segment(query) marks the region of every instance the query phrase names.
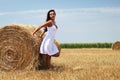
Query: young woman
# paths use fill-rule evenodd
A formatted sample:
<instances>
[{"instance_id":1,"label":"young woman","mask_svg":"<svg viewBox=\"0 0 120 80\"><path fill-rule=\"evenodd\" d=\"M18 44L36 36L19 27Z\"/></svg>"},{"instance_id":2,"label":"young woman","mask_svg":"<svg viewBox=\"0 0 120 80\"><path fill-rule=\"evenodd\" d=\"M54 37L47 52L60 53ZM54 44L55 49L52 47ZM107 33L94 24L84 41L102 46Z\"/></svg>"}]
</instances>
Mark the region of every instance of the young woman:
<instances>
[{"instance_id":1,"label":"young woman","mask_svg":"<svg viewBox=\"0 0 120 80\"><path fill-rule=\"evenodd\" d=\"M44 27L45 28L47 29L46 36L44 38L40 47L40 54L41 54L44 61L45 63L46 61L45 65L46 63L48 70L51 66L51 56L56 57L57 57L61 54L60 53L57 47L54 43L54 39L55 37L56 31L58 28L55 22L55 20L56 14L54 10L50 10L49 12L48 10L46 22L41 25L33 32L33 37L35 33L39 30Z\"/></svg>"}]
</instances>

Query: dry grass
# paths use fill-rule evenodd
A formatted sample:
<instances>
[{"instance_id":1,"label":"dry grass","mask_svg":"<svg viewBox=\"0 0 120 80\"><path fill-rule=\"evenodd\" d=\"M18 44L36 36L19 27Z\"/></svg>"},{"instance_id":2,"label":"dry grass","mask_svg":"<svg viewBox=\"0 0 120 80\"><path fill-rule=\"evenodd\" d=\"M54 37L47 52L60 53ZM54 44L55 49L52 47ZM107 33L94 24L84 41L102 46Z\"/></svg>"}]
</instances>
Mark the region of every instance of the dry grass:
<instances>
[{"instance_id":1,"label":"dry grass","mask_svg":"<svg viewBox=\"0 0 120 80\"><path fill-rule=\"evenodd\" d=\"M0 75L0 80L120 80L120 56L119 51L113 51L110 49L62 49L61 54L62 55L58 58L52 58L52 63L54 67L53 68L49 70L31 71L24 71L6 72L1 72Z\"/></svg>"}]
</instances>

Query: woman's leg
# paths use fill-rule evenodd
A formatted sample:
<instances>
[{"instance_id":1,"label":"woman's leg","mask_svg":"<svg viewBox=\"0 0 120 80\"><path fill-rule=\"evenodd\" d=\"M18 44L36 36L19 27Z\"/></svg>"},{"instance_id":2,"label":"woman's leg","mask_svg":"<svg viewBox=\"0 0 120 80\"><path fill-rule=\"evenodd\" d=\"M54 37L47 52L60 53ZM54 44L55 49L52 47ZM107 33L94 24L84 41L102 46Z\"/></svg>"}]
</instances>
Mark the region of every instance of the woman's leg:
<instances>
[{"instance_id":1,"label":"woman's leg","mask_svg":"<svg viewBox=\"0 0 120 80\"><path fill-rule=\"evenodd\" d=\"M40 58L39 61L40 59L40 64L45 67L46 67L46 56L47 58L46 54L40 54Z\"/></svg>"},{"instance_id":2,"label":"woman's leg","mask_svg":"<svg viewBox=\"0 0 120 80\"><path fill-rule=\"evenodd\" d=\"M60 56L60 52L59 52L54 55L51 56L55 57L59 57Z\"/></svg>"},{"instance_id":3,"label":"woman's leg","mask_svg":"<svg viewBox=\"0 0 120 80\"><path fill-rule=\"evenodd\" d=\"M43 54L42 57L43 61L46 62L46 56L47 58L46 54Z\"/></svg>"},{"instance_id":4,"label":"woman's leg","mask_svg":"<svg viewBox=\"0 0 120 80\"><path fill-rule=\"evenodd\" d=\"M47 64L48 70L51 66L51 56L47 55L47 56L46 60L47 58L46 62L47 60Z\"/></svg>"}]
</instances>

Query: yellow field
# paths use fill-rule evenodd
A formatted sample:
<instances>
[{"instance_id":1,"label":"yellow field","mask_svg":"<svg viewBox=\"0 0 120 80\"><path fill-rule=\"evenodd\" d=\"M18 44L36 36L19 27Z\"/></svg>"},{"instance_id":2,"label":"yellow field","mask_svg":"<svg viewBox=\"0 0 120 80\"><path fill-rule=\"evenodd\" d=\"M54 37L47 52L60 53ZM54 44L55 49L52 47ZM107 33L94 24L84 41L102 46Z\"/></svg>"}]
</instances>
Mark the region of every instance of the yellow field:
<instances>
[{"instance_id":1,"label":"yellow field","mask_svg":"<svg viewBox=\"0 0 120 80\"><path fill-rule=\"evenodd\" d=\"M61 56L57 58L52 58L52 60L53 68L49 70L31 71L25 71L7 72L0 72L0 80L120 80L120 52L118 51L113 51L110 49L98 49L92 48L94 49L62 49Z\"/></svg>"}]
</instances>

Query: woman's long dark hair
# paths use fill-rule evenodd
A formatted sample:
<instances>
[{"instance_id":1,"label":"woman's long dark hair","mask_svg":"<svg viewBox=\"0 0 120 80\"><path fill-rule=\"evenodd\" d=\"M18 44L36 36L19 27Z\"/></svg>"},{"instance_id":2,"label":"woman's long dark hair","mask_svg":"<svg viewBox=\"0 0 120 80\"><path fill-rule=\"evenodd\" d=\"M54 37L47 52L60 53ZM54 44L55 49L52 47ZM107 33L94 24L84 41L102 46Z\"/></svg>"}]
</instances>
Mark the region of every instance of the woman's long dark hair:
<instances>
[{"instance_id":1,"label":"woman's long dark hair","mask_svg":"<svg viewBox=\"0 0 120 80\"><path fill-rule=\"evenodd\" d=\"M56 14L55 9L54 11L53 9L48 11L46 21L47 21L51 19L50 16L50 12L54 12L56 16Z\"/></svg>"},{"instance_id":2,"label":"woman's long dark hair","mask_svg":"<svg viewBox=\"0 0 120 80\"><path fill-rule=\"evenodd\" d=\"M48 11L46 21L49 21L51 19L50 16L50 12L54 12L56 16L56 14L55 9L54 11L53 9ZM47 28L48 27L44 28L44 31L47 32Z\"/></svg>"}]
</instances>

